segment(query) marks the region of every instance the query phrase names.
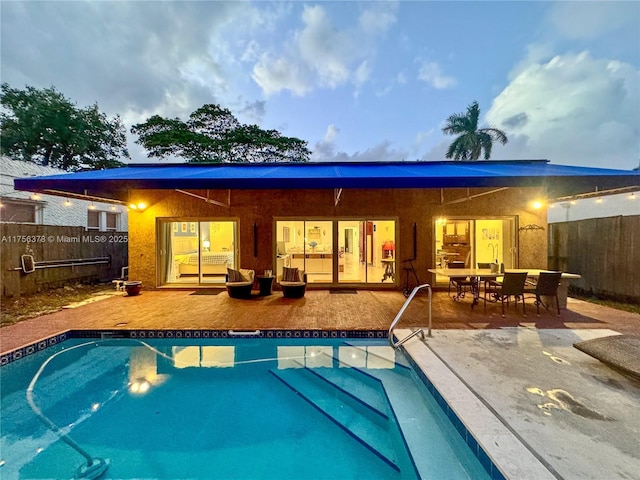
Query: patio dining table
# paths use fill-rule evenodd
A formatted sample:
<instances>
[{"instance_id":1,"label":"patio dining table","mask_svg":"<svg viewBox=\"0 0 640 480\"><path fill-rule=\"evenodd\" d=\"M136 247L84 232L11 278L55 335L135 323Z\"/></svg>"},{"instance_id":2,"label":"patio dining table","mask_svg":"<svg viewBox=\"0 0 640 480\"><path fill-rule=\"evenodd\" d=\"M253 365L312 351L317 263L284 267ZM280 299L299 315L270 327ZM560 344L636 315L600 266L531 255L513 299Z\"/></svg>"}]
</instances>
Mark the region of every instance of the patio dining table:
<instances>
[{"instance_id":1,"label":"patio dining table","mask_svg":"<svg viewBox=\"0 0 640 480\"><path fill-rule=\"evenodd\" d=\"M437 275L445 276L449 278L454 277L468 277L474 281L472 308L479 302L480 287L481 279L502 277L506 272L527 273L527 277L537 279L541 272L551 272L550 270L538 269L506 269L504 273L492 271L488 269L469 268L461 269L437 268L431 268L427 272ZM560 308L566 308L568 292L568 284L569 280L582 278L580 274L568 273L563 272L558 290L558 301Z\"/></svg>"}]
</instances>

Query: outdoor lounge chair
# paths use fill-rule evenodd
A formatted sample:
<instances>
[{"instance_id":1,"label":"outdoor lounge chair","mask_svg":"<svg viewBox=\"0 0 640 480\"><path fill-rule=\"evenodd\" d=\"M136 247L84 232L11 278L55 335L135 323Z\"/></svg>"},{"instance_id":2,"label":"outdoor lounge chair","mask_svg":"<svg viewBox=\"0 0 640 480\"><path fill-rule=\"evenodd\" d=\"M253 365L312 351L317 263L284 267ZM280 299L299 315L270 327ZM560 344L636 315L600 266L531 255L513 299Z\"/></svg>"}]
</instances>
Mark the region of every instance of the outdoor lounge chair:
<instances>
[{"instance_id":1,"label":"outdoor lounge chair","mask_svg":"<svg viewBox=\"0 0 640 480\"><path fill-rule=\"evenodd\" d=\"M278 282L282 289L284 298L302 298L305 294L307 282L307 275L304 271L300 271L296 268L283 267L283 275L278 277Z\"/></svg>"},{"instance_id":2,"label":"outdoor lounge chair","mask_svg":"<svg viewBox=\"0 0 640 480\"><path fill-rule=\"evenodd\" d=\"M558 289L562 273L563 272L540 272L537 282L534 286L526 286L524 292L526 294L531 294L535 295L535 304L537 308L537 315L540 316L540 305L542 304L546 310L549 310L549 306L544 303L542 297L555 298L558 316L560 316L560 307L558 299Z\"/></svg>"},{"instance_id":3,"label":"outdoor lounge chair","mask_svg":"<svg viewBox=\"0 0 640 480\"><path fill-rule=\"evenodd\" d=\"M227 269L226 282L225 284L229 297L234 298L245 299L250 297L255 277L255 270L243 269L237 270Z\"/></svg>"},{"instance_id":4,"label":"outdoor lounge chair","mask_svg":"<svg viewBox=\"0 0 640 480\"><path fill-rule=\"evenodd\" d=\"M517 304L519 299L522 299L523 309L523 314L526 318L526 307L524 299L524 287L527 276L527 272L505 272L502 282L492 281L487 282L484 294L484 301L485 309L487 301L501 302L502 306L502 316L505 317L505 301L508 305L511 296L514 296L517 311ZM489 296L489 301L486 297Z\"/></svg>"}]
</instances>

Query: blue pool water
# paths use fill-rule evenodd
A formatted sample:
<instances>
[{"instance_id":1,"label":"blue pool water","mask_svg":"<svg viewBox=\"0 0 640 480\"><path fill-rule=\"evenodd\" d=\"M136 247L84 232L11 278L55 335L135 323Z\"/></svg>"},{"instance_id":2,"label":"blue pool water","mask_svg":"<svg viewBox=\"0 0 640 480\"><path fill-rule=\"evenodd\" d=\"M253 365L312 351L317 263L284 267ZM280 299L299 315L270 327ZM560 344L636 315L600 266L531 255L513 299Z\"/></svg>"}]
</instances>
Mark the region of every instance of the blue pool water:
<instances>
[{"instance_id":1,"label":"blue pool water","mask_svg":"<svg viewBox=\"0 0 640 480\"><path fill-rule=\"evenodd\" d=\"M72 340L1 367L0 477L4 479L72 478L88 464L78 449L109 463L103 478L135 479L365 479L485 479L489 476L400 353L390 348L385 340L241 339L205 340ZM402 426L411 425L411 435L403 433ZM75 447L61 440L61 435L71 440ZM31 391L32 406L28 402L27 390Z\"/></svg>"}]
</instances>

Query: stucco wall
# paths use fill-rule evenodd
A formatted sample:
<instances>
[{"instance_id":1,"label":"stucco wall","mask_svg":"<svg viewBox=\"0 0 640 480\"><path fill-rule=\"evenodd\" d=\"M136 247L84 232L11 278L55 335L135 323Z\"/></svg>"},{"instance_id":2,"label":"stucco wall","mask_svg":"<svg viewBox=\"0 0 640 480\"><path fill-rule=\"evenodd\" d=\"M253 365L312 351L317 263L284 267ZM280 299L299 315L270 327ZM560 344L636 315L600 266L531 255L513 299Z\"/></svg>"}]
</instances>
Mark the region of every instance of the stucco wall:
<instances>
[{"instance_id":1,"label":"stucco wall","mask_svg":"<svg viewBox=\"0 0 640 480\"><path fill-rule=\"evenodd\" d=\"M446 203L487 192L492 189L435 189L431 190L415 189L343 190L338 206L334 206L334 190L219 190L191 192L224 203L230 203L229 207L219 206L175 191L157 190L131 191L131 201L145 201L149 207L143 212L129 212L129 252L130 278L143 281L146 289L158 286L156 257L157 253L156 238L157 218L188 221L202 219L236 219L239 225L240 266L260 270L273 268L273 236L274 220L291 217L338 218L394 218L398 219L397 230L396 259L401 260L413 256L413 231L415 222L417 234L417 257L414 263L421 273L435 264L433 252L434 219L440 217L488 217L518 215L518 227L529 225L543 226L546 230L519 230L518 266L522 268L545 268L547 259L546 208L534 210L530 205L532 200L544 197L544 188L511 188L457 203ZM254 256L254 222L257 230L257 256ZM402 275L396 275L397 285L402 285Z\"/></svg>"}]
</instances>

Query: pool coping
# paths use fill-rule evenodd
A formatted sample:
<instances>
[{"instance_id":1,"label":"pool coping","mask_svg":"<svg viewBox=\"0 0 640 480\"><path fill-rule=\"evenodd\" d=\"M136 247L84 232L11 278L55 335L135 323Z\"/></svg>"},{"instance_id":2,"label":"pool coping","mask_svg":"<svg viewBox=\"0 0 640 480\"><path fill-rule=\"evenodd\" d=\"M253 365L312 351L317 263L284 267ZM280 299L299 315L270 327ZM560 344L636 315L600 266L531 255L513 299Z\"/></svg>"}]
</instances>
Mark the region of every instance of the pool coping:
<instances>
[{"instance_id":1,"label":"pool coping","mask_svg":"<svg viewBox=\"0 0 640 480\"><path fill-rule=\"evenodd\" d=\"M403 347L420 377L453 424L492 478L503 479L535 478L537 480L558 479L536 455L464 382L437 354L428 344L428 336L424 340L414 337L405 343ZM398 338L404 338L412 333L412 330L398 328L395 332Z\"/></svg>"}]
</instances>

